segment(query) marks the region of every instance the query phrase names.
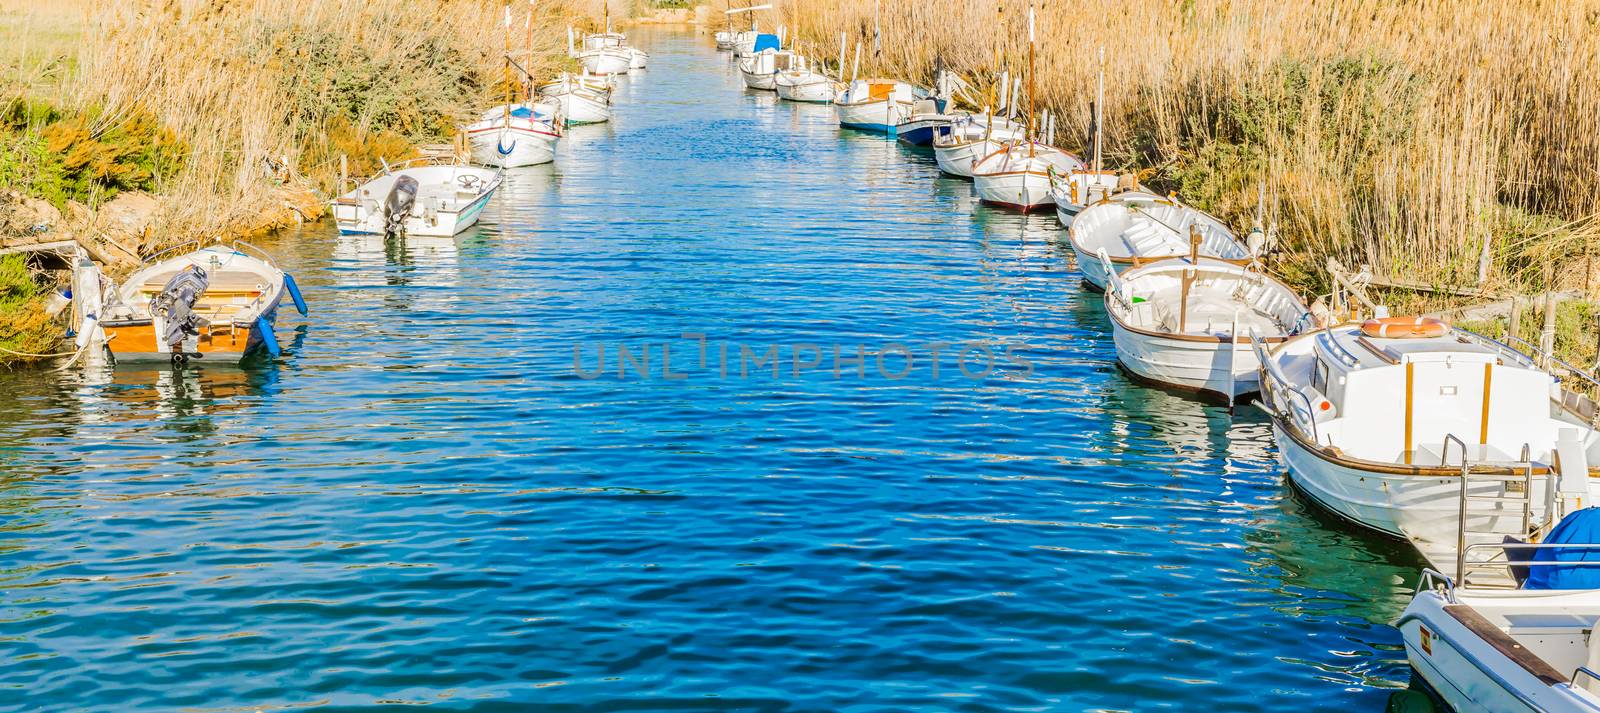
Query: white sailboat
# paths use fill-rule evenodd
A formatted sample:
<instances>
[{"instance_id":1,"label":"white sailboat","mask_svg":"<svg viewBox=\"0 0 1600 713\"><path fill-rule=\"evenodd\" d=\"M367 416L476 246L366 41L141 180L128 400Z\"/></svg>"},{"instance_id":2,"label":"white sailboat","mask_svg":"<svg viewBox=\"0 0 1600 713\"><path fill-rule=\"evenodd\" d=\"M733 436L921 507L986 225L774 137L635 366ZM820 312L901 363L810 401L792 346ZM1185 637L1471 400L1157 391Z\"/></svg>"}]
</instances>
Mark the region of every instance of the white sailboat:
<instances>
[{"instance_id":1,"label":"white sailboat","mask_svg":"<svg viewBox=\"0 0 1600 713\"><path fill-rule=\"evenodd\" d=\"M386 168L383 174L341 195L332 202L332 210L339 232L347 234L383 234L433 236L452 236L475 225L483 209L502 182L500 171L466 166L424 163L420 160Z\"/></svg>"},{"instance_id":2,"label":"white sailboat","mask_svg":"<svg viewBox=\"0 0 1600 713\"><path fill-rule=\"evenodd\" d=\"M1118 361L1136 377L1171 387L1232 399L1258 391L1260 364L1252 343L1279 343L1314 326L1306 305L1291 289L1266 274L1231 263L1192 256L1162 261L1124 272L1120 277L1107 265L1107 274L1113 276L1105 292L1105 307L1111 322ZM1198 235L1191 244L1194 251L1199 245Z\"/></svg>"},{"instance_id":3,"label":"white sailboat","mask_svg":"<svg viewBox=\"0 0 1600 713\"><path fill-rule=\"evenodd\" d=\"M1081 212L1068 229L1068 238L1084 280L1097 289L1104 289L1108 281L1108 266L1116 272L1157 261L1188 255L1191 251L1190 238L1196 231L1200 236L1199 256L1246 265L1253 256L1225 224L1210 215L1171 199L1140 192L1125 192L1100 201Z\"/></svg>"},{"instance_id":4,"label":"white sailboat","mask_svg":"<svg viewBox=\"0 0 1600 713\"><path fill-rule=\"evenodd\" d=\"M506 95L502 105L484 112L475 122L464 127L463 132L466 136L474 163L501 168L525 167L553 161L555 146L560 137L562 121L559 104L526 102L513 104L511 94L513 84L510 51L511 13L509 3L506 7L505 76Z\"/></svg>"},{"instance_id":5,"label":"white sailboat","mask_svg":"<svg viewBox=\"0 0 1600 713\"><path fill-rule=\"evenodd\" d=\"M1049 194L1054 177L1082 169L1084 164L1080 159L1040 140L1040 134L1047 138L1053 134L1053 125L1049 117L1038 117L1032 110L1033 101L1035 28L1033 10L1030 5L1028 17L1028 103L1029 139L1008 143L998 150L975 160L971 167L975 190L982 202L1026 212L1054 205Z\"/></svg>"},{"instance_id":6,"label":"white sailboat","mask_svg":"<svg viewBox=\"0 0 1600 713\"><path fill-rule=\"evenodd\" d=\"M1009 73L1003 73L999 81L998 107L992 113L987 106L981 113L961 116L935 135L932 144L937 165L946 174L972 179L972 166L976 161L997 151L1007 144L1025 137L1027 127L1014 119L1014 101L1010 99L1012 83ZM992 93L990 99L997 98Z\"/></svg>"}]
</instances>

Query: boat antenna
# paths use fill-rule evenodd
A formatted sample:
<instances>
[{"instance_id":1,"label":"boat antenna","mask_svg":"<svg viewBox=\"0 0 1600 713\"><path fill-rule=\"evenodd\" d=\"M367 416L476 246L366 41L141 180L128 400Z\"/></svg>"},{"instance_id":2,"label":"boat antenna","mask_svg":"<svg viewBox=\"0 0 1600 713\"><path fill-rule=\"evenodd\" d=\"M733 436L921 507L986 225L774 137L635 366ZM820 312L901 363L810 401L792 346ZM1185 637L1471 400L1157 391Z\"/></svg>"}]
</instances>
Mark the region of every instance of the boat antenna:
<instances>
[{"instance_id":1,"label":"boat antenna","mask_svg":"<svg viewBox=\"0 0 1600 713\"><path fill-rule=\"evenodd\" d=\"M1096 99L1094 109L1095 113L1094 120L1094 173L1099 174L1102 169L1102 148L1104 89L1104 72L1105 54L1103 46L1098 49L1098 66Z\"/></svg>"}]
</instances>

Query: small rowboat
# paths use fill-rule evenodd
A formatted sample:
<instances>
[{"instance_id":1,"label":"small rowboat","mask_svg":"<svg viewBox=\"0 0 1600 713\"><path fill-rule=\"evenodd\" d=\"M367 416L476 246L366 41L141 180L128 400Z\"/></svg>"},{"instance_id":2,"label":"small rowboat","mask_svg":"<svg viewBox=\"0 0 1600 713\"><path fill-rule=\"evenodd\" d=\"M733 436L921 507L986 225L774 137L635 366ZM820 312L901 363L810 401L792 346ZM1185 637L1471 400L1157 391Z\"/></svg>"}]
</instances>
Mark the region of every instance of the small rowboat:
<instances>
[{"instance_id":1,"label":"small rowboat","mask_svg":"<svg viewBox=\"0 0 1600 713\"><path fill-rule=\"evenodd\" d=\"M1086 207L1115 194L1120 184L1120 176L1114 171L1095 171L1089 168L1079 170L1073 171L1063 177L1059 177L1052 187L1050 195L1057 212L1058 219L1064 227L1070 227L1077 216Z\"/></svg>"},{"instance_id":2,"label":"small rowboat","mask_svg":"<svg viewBox=\"0 0 1600 713\"><path fill-rule=\"evenodd\" d=\"M948 174L972 179L972 166L975 160L999 150L1007 144L1021 138L1025 130L1021 125L1009 119L975 115L968 115L957 120L936 135L933 140L935 158L940 170Z\"/></svg>"},{"instance_id":3,"label":"small rowboat","mask_svg":"<svg viewBox=\"0 0 1600 713\"><path fill-rule=\"evenodd\" d=\"M612 117L609 89L596 89L593 84L584 81L582 77L565 72L557 82L544 85L539 88L540 97L556 103L560 106L559 115L565 118L566 125L597 123L609 121Z\"/></svg>"},{"instance_id":4,"label":"small rowboat","mask_svg":"<svg viewBox=\"0 0 1600 713\"><path fill-rule=\"evenodd\" d=\"M839 90L839 85L828 77L809 68L808 64L802 59L797 67L780 71L773 80L777 94L782 99L790 101L816 103L832 103Z\"/></svg>"},{"instance_id":5,"label":"small rowboat","mask_svg":"<svg viewBox=\"0 0 1600 713\"><path fill-rule=\"evenodd\" d=\"M1250 252L1226 225L1210 215L1169 198L1134 191L1114 195L1091 206L1079 213L1068 229L1068 237L1084 280L1097 289L1104 289L1108 281L1107 263L1117 272L1148 263L1191 254L1191 234L1197 232L1201 239L1198 255L1243 265L1252 260Z\"/></svg>"},{"instance_id":6,"label":"small rowboat","mask_svg":"<svg viewBox=\"0 0 1600 713\"><path fill-rule=\"evenodd\" d=\"M1260 364L1251 342L1279 343L1314 326L1306 305L1291 289L1265 274L1235 264L1206 258L1182 258L1153 263L1113 277L1105 292L1105 307L1112 323L1118 361L1134 376L1170 387L1233 399L1259 390ZM1115 274L1108 264L1107 275Z\"/></svg>"},{"instance_id":7,"label":"small rowboat","mask_svg":"<svg viewBox=\"0 0 1600 713\"><path fill-rule=\"evenodd\" d=\"M247 244L213 245L174 255L179 250L194 247L193 243L155 256L126 279L119 290L114 287L102 295L103 305L97 327L104 332L107 348L118 361L170 361L176 364L203 358L207 363L235 363L259 351L275 356L282 352L273 329L280 301L287 295L303 315L307 308L292 277L276 266L269 255Z\"/></svg>"},{"instance_id":8,"label":"small rowboat","mask_svg":"<svg viewBox=\"0 0 1600 713\"><path fill-rule=\"evenodd\" d=\"M973 162L972 171L976 192L983 202L1024 212L1028 212L1053 205L1049 195L1052 177L1083 168L1083 163L1078 158L1057 148L1033 141L1015 141Z\"/></svg>"},{"instance_id":9,"label":"small rowboat","mask_svg":"<svg viewBox=\"0 0 1600 713\"><path fill-rule=\"evenodd\" d=\"M418 165L403 164L388 169L385 173L342 195L332 203L334 217L341 234L411 235L448 237L468 229L477 222L481 212L503 180L500 171L448 164Z\"/></svg>"}]
</instances>

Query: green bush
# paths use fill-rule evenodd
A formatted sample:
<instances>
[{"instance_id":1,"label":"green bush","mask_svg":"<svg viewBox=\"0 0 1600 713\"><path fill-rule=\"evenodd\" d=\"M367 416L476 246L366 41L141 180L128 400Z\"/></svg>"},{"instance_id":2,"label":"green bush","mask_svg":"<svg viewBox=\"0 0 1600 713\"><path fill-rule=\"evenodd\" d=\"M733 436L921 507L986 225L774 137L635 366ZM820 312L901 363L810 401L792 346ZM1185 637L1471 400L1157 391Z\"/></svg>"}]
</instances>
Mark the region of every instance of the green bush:
<instances>
[{"instance_id":1,"label":"green bush","mask_svg":"<svg viewBox=\"0 0 1600 713\"><path fill-rule=\"evenodd\" d=\"M154 191L160 182L176 174L188 152L182 142L148 113L138 112L113 119L102 116L99 109L65 112L44 103L17 99L0 114L0 187L15 188L63 207L68 199L91 203L107 199L124 190Z\"/></svg>"}]
</instances>

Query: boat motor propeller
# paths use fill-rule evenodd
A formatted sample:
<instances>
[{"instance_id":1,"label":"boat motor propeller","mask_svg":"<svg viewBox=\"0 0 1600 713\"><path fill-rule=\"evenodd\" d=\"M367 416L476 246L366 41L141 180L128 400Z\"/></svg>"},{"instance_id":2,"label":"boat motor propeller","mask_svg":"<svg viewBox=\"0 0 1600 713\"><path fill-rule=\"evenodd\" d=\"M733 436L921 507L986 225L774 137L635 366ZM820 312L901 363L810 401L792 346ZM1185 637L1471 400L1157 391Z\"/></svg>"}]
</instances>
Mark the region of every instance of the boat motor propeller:
<instances>
[{"instance_id":1,"label":"boat motor propeller","mask_svg":"<svg viewBox=\"0 0 1600 713\"><path fill-rule=\"evenodd\" d=\"M405 223L410 215L418 192L418 181L409 175L401 175L396 180L384 203L385 219L385 238L404 235Z\"/></svg>"},{"instance_id":2,"label":"boat motor propeller","mask_svg":"<svg viewBox=\"0 0 1600 713\"><path fill-rule=\"evenodd\" d=\"M162 323L159 338L172 349L174 363L183 363L190 355L184 352L183 342L192 336L199 336L201 326L208 326L210 322L192 311L194 306L210 286L206 272L199 265L192 265L186 270L180 271L166 283L161 292L151 298L150 311L152 316L161 317Z\"/></svg>"}]
</instances>

